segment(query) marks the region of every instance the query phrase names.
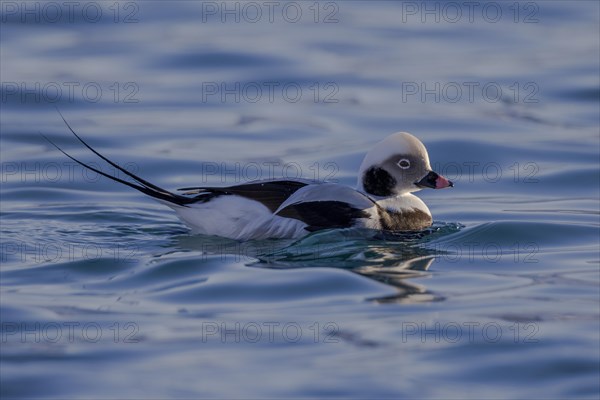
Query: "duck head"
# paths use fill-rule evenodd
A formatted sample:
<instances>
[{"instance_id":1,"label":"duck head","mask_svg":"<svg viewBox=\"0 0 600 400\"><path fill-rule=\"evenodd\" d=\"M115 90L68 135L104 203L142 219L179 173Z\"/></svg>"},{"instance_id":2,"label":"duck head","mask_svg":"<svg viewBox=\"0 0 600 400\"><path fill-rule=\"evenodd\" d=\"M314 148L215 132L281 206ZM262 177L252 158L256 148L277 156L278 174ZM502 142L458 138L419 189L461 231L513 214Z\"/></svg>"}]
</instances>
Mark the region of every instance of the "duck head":
<instances>
[{"instance_id":1,"label":"duck head","mask_svg":"<svg viewBox=\"0 0 600 400\"><path fill-rule=\"evenodd\" d=\"M417 191L426 188L438 189L453 187L453 183L435 172L431 168L427 151L422 142L414 136L405 132L400 132L391 135L376 144L366 155L360 167L357 186L358 190L376 197L388 197L401 195Z\"/></svg>"}]
</instances>

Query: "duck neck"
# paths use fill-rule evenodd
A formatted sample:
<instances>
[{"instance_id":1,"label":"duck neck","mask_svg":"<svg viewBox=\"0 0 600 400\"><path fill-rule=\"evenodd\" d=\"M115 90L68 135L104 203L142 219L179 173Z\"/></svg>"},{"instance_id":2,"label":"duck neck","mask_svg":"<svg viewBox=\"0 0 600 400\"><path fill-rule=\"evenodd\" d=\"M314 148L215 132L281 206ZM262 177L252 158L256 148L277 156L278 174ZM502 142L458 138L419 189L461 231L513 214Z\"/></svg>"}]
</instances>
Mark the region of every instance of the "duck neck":
<instances>
[{"instance_id":1,"label":"duck neck","mask_svg":"<svg viewBox=\"0 0 600 400\"><path fill-rule=\"evenodd\" d=\"M379 206L387 210L393 211L416 210L422 211L428 215L431 215L430 211L424 202L419 198L411 193L404 193L394 196L390 197L376 198L371 196Z\"/></svg>"}]
</instances>

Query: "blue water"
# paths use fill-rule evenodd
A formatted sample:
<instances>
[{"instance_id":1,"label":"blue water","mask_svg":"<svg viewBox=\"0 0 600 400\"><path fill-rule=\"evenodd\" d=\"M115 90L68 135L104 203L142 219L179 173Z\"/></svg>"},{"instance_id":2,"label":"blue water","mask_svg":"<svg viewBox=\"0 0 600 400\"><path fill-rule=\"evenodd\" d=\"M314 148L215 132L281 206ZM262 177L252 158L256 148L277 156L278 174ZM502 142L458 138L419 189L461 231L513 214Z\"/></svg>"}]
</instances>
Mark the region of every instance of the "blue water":
<instances>
[{"instance_id":1,"label":"blue water","mask_svg":"<svg viewBox=\"0 0 600 400\"><path fill-rule=\"evenodd\" d=\"M600 394L599 148L600 142L600 15L597 1L480 3L471 15L463 3L379 2L284 2L272 11L262 3L185 2L78 2L71 15L62 2L1 2L1 293L1 398L597 398ZM433 167L456 183L452 190L419 192L434 214L435 225L421 233L377 235L350 230L317 232L303 239L242 242L192 235L170 210L139 193L76 166L37 135L40 131L77 157L115 174L72 138L53 107L57 106L81 136L120 164L164 188L233 184L256 178L304 176L354 185L361 158L373 143L396 131L410 131L427 145Z\"/></svg>"}]
</instances>

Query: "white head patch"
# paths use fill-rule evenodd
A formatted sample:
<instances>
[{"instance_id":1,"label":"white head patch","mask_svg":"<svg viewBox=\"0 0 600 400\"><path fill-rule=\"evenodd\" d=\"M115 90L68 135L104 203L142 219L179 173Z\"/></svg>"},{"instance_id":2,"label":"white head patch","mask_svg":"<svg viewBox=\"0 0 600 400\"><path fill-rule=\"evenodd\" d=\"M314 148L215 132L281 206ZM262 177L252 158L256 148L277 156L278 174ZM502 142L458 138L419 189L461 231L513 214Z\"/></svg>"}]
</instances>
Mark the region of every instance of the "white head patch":
<instances>
[{"instance_id":1,"label":"white head patch","mask_svg":"<svg viewBox=\"0 0 600 400\"><path fill-rule=\"evenodd\" d=\"M366 155L359 169L359 178L365 170L373 166L378 166L386 160L395 155L405 154L409 154L424 160L427 167L431 170L428 154L426 149L422 142L414 136L406 132L399 132L391 135L374 145L372 149Z\"/></svg>"}]
</instances>

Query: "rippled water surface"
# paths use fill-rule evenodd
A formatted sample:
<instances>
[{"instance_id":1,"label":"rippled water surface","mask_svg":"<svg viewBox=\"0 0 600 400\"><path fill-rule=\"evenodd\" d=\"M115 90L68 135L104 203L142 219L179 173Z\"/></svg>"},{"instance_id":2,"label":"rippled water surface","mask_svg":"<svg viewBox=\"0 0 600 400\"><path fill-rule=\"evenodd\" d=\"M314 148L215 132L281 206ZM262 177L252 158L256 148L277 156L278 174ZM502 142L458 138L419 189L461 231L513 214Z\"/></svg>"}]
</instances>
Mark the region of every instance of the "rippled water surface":
<instances>
[{"instance_id":1,"label":"rippled water surface","mask_svg":"<svg viewBox=\"0 0 600 400\"><path fill-rule=\"evenodd\" d=\"M3 398L399 398L596 398L600 395L599 156L599 7L596 1L555 2L483 3L472 14L457 2L460 15L443 4L412 2L284 2L270 14L267 4L188 2L80 3L71 14L61 3L32 2L29 15L19 2L2 2L1 49L2 106L1 111L1 393ZM190 234L173 212L141 194L78 167L38 136L40 131L73 154L108 173L116 174L71 137L54 106L58 106L75 130L106 155L152 182L170 189L193 185L222 185L275 176L318 178L354 185L361 159L373 143L400 129L417 135L427 145L433 166L455 182L454 190L419 192L434 215L435 224L427 231L393 235L344 230L317 232L303 239L239 242Z\"/></svg>"}]
</instances>

